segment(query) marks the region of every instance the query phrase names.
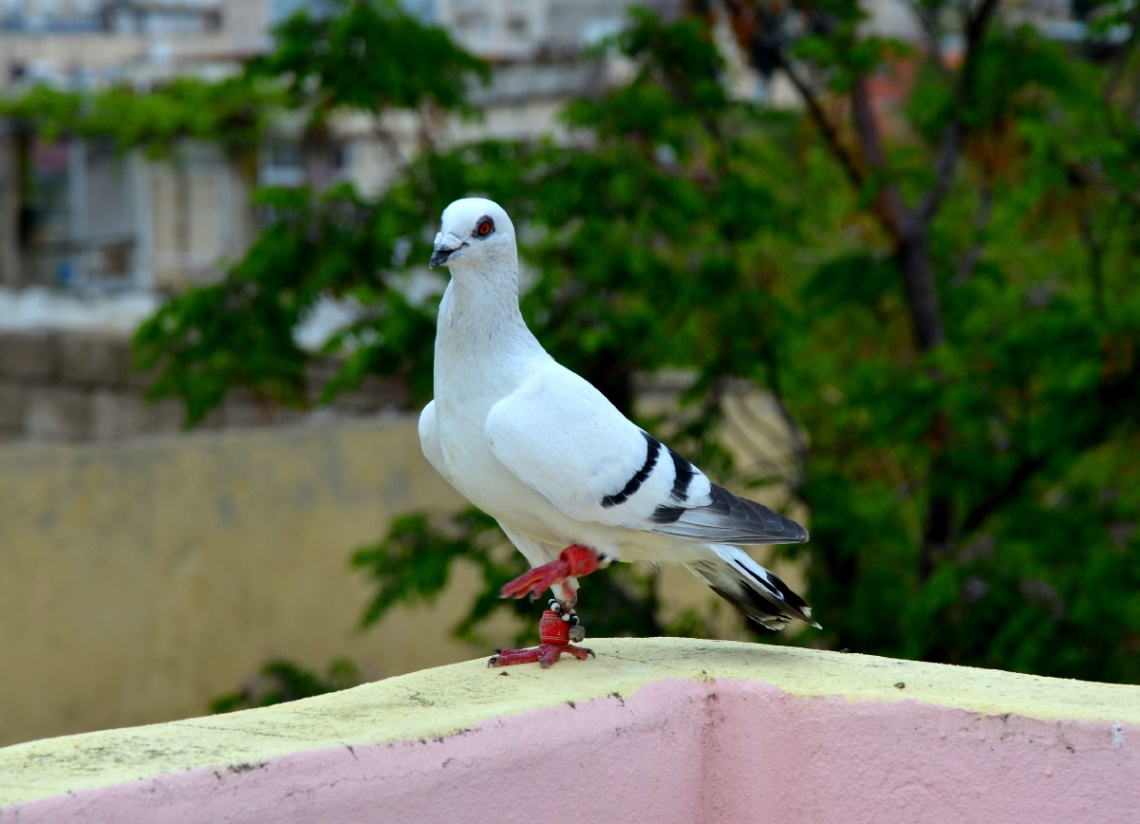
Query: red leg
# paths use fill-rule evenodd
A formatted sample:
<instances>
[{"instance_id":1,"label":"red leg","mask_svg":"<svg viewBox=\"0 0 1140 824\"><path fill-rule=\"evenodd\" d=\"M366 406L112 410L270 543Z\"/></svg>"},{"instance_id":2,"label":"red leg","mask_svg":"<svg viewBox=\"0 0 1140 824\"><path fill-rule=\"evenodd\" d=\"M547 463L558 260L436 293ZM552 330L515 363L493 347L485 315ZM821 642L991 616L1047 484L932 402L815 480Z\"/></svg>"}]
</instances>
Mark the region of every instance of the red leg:
<instances>
[{"instance_id":1,"label":"red leg","mask_svg":"<svg viewBox=\"0 0 1140 824\"><path fill-rule=\"evenodd\" d=\"M556 584L560 584L568 578L586 575L600 568L603 562L600 556L592 550L578 545L571 545L562 551L559 559L535 568L507 584L501 589L500 597L509 597L520 598L528 594L533 598L539 598L545 590Z\"/></svg>"}]
</instances>

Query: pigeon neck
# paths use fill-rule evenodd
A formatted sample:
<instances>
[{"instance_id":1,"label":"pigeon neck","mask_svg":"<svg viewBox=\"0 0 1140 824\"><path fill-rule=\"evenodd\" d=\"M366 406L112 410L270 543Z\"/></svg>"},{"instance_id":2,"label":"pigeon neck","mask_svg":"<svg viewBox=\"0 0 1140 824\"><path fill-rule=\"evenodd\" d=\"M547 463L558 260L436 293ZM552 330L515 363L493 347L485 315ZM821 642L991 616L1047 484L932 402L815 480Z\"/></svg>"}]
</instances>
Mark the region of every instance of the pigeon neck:
<instances>
[{"instance_id":1,"label":"pigeon neck","mask_svg":"<svg viewBox=\"0 0 1140 824\"><path fill-rule=\"evenodd\" d=\"M454 271L440 306L437 336L439 345L474 357L543 351L527 327L519 309L517 272L508 272L504 270Z\"/></svg>"}]
</instances>

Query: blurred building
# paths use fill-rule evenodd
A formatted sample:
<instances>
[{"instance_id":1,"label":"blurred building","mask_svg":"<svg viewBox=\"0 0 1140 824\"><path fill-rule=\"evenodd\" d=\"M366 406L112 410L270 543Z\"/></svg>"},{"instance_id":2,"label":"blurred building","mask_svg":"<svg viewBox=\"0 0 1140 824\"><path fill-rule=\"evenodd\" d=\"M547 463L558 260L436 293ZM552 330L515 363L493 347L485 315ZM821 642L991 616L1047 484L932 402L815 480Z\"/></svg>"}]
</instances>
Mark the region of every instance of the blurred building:
<instances>
[{"instance_id":1,"label":"blurred building","mask_svg":"<svg viewBox=\"0 0 1140 824\"><path fill-rule=\"evenodd\" d=\"M107 142L70 140L46 142L34 135L16 135L10 127L0 136L3 166L0 170L0 285L30 285L159 288L213 276L220 258L241 255L254 228L248 206L250 185L215 148L189 146L180 165L148 163L137 153L123 155ZM144 89L182 73L219 78L268 47L271 10L268 0L6 0L0 13L0 94L14 94L38 82L78 91L122 82Z\"/></svg>"},{"instance_id":2,"label":"blurred building","mask_svg":"<svg viewBox=\"0 0 1140 824\"><path fill-rule=\"evenodd\" d=\"M0 93L34 82L47 82L72 89L86 89L123 81L135 83L153 82L187 70L219 73L231 70L235 62L263 51L269 44L268 32L272 13L270 0L4 0L0 8Z\"/></svg>"},{"instance_id":3,"label":"blurred building","mask_svg":"<svg viewBox=\"0 0 1140 824\"><path fill-rule=\"evenodd\" d=\"M323 185L347 178L368 195L382 190L420 147L419 122L413 115L397 113L380 121L348 115L336 123L334 160L317 175L307 166L301 144L303 118L283 119L267 138L252 169L209 145L186 146L177 164L150 162L98 141L43 142L35 136L18 137L0 123L0 286L45 285L68 288L168 290L217 278L220 261L240 259L257 229L248 198L255 185ZM271 26L302 7L319 8L325 0L0 0L0 94L14 94L38 82L81 91L123 82L143 90L185 73L214 79L235 72L248 59L271 48ZM485 114L481 122L447 121L436 141L446 144L486 138L525 139L558 132L558 113L566 101L621 80L628 69L620 60L582 61L582 50L619 31L633 0L403 0L408 11L447 30L461 45L492 64L491 83L472 89L471 99ZM751 68L727 30L717 35L727 55L733 94L779 105L797 105L797 94L778 74L764 79ZM905 0L869 0L867 25L886 35L920 42L924 35ZM1062 38L1074 25L1067 0L1017 0L1006 12L1018 20L1031 20ZM873 77L874 92L881 111L888 111L912 80L906 66ZM678 13L684 0L641 0L667 16Z\"/></svg>"},{"instance_id":4,"label":"blurred building","mask_svg":"<svg viewBox=\"0 0 1140 824\"><path fill-rule=\"evenodd\" d=\"M18 287L36 284L70 288L170 290L218 277L220 261L240 259L257 229L248 198L254 185L324 184L348 178L367 194L382 190L420 145L416 117L396 114L377 124L369 118L348 116L336 124L335 164L318 180L311 179L301 149L302 118L283 119L267 138L252 172L211 145L185 146L177 164L148 162L138 153L120 154L107 142L70 140L50 143L0 127L0 286ZM143 90L182 74L216 79L237 71L245 60L270 48L272 25L308 3L295 0L4 0L0 10L0 94L14 94L38 82L80 91L123 82ZM490 137L529 138L557 130L557 114L566 100L611 82L620 70L611 65L578 60L582 49L619 30L631 0L406 0L409 11L450 31L458 42L493 65L492 83L472 90L473 102L485 112L482 122L448 122L439 138L446 143ZM681 0L658 0L654 5L667 14L677 10Z\"/></svg>"}]
</instances>

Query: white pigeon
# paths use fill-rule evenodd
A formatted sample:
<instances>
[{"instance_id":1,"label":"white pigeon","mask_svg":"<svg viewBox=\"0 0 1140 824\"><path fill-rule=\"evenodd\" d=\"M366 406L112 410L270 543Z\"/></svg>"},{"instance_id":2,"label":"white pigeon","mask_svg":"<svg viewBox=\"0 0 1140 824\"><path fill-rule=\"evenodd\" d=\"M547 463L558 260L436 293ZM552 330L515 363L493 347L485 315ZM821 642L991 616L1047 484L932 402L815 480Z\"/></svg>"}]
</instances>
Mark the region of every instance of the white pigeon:
<instances>
[{"instance_id":1,"label":"white pigeon","mask_svg":"<svg viewBox=\"0 0 1140 824\"><path fill-rule=\"evenodd\" d=\"M443 213L430 264L448 266L452 276L440 304L435 346L434 397L420 415L419 432L424 455L452 486L493 518L535 569L503 591L516 597L553 587L563 606L553 605L563 619L571 617L577 576L616 561L682 564L748 616L769 629L782 629L793 617L817 626L805 601L737 545L804 543L809 535L799 524L757 503L736 496L712 482L691 463L625 418L593 385L553 360L526 326L518 304L518 257L514 225L500 205L480 197L455 200ZM502 655L491 663L514 663Z\"/></svg>"}]
</instances>

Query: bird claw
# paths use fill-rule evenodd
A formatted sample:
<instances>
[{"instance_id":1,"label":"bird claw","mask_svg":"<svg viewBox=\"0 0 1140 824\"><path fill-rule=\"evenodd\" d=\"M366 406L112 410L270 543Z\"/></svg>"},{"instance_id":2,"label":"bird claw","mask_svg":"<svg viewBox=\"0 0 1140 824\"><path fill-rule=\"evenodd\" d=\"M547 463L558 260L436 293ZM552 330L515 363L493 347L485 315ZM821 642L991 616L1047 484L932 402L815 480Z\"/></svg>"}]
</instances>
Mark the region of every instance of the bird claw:
<instances>
[{"instance_id":1,"label":"bird claw","mask_svg":"<svg viewBox=\"0 0 1140 824\"><path fill-rule=\"evenodd\" d=\"M549 588L564 581L568 578L586 575L600 568L603 564L602 558L594 551L578 545L571 545L563 550L558 559L532 569L502 587L500 597L520 598L529 594L532 599L537 599Z\"/></svg>"},{"instance_id":2,"label":"bird claw","mask_svg":"<svg viewBox=\"0 0 1140 824\"><path fill-rule=\"evenodd\" d=\"M585 660L590 657L596 657L594 651L588 648L580 647L570 644L560 644L542 643L536 647L516 650L503 650L488 660L487 667L494 668L537 662L543 669L548 668L560 658L562 654L569 654L579 660Z\"/></svg>"},{"instance_id":3,"label":"bird claw","mask_svg":"<svg viewBox=\"0 0 1140 824\"><path fill-rule=\"evenodd\" d=\"M532 600L537 599L547 589L568 577L567 565L562 560L557 560L532 569L523 575L503 586L500 592L500 597L520 598L529 594Z\"/></svg>"}]
</instances>

